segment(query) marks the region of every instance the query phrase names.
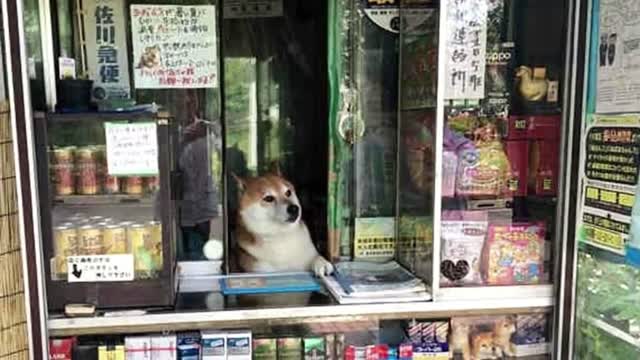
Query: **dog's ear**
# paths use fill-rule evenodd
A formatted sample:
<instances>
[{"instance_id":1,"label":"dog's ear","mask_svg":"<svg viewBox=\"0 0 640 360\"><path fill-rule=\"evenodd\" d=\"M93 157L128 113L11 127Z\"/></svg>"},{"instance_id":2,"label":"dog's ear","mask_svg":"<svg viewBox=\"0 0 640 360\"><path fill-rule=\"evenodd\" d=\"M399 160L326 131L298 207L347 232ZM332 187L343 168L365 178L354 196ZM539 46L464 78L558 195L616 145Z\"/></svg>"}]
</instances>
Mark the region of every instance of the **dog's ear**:
<instances>
[{"instance_id":1,"label":"dog's ear","mask_svg":"<svg viewBox=\"0 0 640 360\"><path fill-rule=\"evenodd\" d=\"M280 168L279 161L277 160L273 160L275 161L272 161L269 172L270 173L279 177L282 177L282 174Z\"/></svg>"},{"instance_id":2,"label":"dog's ear","mask_svg":"<svg viewBox=\"0 0 640 360\"><path fill-rule=\"evenodd\" d=\"M234 173L232 172L231 174L235 180L238 188L239 192L243 193L246 189L246 180L240 177Z\"/></svg>"}]
</instances>

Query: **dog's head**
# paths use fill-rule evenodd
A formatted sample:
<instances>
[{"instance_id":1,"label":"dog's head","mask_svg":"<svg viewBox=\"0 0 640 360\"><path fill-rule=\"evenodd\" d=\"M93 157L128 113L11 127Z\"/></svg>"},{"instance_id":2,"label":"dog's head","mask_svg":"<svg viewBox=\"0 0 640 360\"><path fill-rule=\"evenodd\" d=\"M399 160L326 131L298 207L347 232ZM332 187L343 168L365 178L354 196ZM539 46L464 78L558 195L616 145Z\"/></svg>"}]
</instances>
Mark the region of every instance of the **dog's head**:
<instances>
[{"instance_id":1,"label":"dog's head","mask_svg":"<svg viewBox=\"0 0 640 360\"><path fill-rule=\"evenodd\" d=\"M299 223L302 210L293 185L283 178L278 171L264 176L249 178L241 178L234 175L239 188L239 206L238 210L240 219L245 227L253 234L271 235L286 232Z\"/></svg>"}]
</instances>

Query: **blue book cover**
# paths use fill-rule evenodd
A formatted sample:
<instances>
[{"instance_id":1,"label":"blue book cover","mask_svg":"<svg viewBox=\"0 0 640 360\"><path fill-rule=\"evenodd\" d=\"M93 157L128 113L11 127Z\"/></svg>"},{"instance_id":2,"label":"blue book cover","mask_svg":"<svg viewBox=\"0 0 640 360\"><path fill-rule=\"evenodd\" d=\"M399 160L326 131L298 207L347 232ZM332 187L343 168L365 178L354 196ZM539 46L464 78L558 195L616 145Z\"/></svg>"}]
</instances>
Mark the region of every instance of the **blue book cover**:
<instances>
[{"instance_id":1,"label":"blue book cover","mask_svg":"<svg viewBox=\"0 0 640 360\"><path fill-rule=\"evenodd\" d=\"M299 292L307 292L320 291L321 287L316 278L310 273L270 273L268 274L252 274L230 275L220 280L220 287L224 295L237 295L260 294L276 293Z\"/></svg>"}]
</instances>

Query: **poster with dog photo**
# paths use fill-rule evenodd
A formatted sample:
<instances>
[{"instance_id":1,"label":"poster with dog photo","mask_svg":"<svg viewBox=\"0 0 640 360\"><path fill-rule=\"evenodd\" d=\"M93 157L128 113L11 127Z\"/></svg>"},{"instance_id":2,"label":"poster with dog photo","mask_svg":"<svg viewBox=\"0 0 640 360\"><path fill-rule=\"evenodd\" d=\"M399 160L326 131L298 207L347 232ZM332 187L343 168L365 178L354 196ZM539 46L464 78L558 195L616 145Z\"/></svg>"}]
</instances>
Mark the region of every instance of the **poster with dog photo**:
<instances>
[{"instance_id":1,"label":"poster with dog photo","mask_svg":"<svg viewBox=\"0 0 640 360\"><path fill-rule=\"evenodd\" d=\"M179 5L131 5L131 28L133 47L133 63L135 88L140 89L194 88L214 88L218 86L218 69L216 29L216 11L214 5L185 6Z\"/></svg>"}]
</instances>

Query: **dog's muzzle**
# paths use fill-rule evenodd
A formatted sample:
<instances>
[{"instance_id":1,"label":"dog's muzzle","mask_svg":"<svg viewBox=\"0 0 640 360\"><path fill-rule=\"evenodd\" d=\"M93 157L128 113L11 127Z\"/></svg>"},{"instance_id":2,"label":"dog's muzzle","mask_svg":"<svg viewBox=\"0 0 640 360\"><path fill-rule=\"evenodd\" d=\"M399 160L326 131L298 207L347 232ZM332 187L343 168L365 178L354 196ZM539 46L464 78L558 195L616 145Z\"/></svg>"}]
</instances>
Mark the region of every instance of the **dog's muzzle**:
<instances>
[{"instance_id":1,"label":"dog's muzzle","mask_svg":"<svg viewBox=\"0 0 640 360\"><path fill-rule=\"evenodd\" d=\"M287 221L290 222L295 222L298 220L300 213L300 207L297 205L289 205L287 208L287 214L288 216Z\"/></svg>"}]
</instances>

